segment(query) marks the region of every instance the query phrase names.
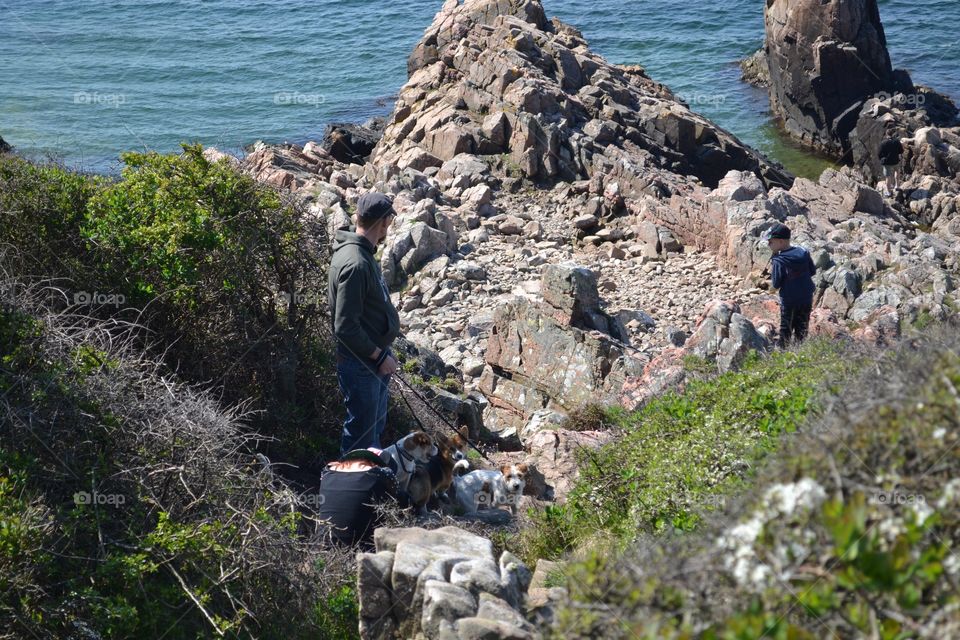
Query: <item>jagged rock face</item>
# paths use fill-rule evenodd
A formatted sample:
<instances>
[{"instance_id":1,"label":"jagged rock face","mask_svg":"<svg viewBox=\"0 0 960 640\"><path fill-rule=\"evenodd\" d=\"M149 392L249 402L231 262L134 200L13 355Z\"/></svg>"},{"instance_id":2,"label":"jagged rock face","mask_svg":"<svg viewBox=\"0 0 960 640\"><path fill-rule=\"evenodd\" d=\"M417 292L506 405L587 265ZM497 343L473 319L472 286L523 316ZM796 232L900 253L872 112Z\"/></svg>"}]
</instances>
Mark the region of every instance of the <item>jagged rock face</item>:
<instances>
[{"instance_id":1,"label":"jagged rock face","mask_svg":"<svg viewBox=\"0 0 960 640\"><path fill-rule=\"evenodd\" d=\"M335 160L347 164L363 164L375 147L383 131L377 126L382 125L382 120L378 123L373 120L369 125L363 126L350 123L334 123L327 126L323 137L322 146Z\"/></svg>"},{"instance_id":2,"label":"jagged rock face","mask_svg":"<svg viewBox=\"0 0 960 640\"><path fill-rule=\"evenodd\" d=\"M756 172L774 183L789 184L790 176L775 168L730 135L676 100L669 90L651 80L641 68L614 66L590 51L580 32L558 21L547 22L541 4L532 0L466 0L463 5L451 0L446 3L407 63L410 75L373 157L374 162L426 170L464 153L485 156L502 155L509 167L538 182L587 178L616 164L627 165L636 173L652 176L665 170L684 176L695 176L712 187L732 168Z\"/></svg>"},{"instance_id":3,"label":"jagged rock face","mask_svg":"<svg viewBox=\"0 0 960 640\"><path fill-rule=\"evenodd\" d=\"M11 151L12 147L5 141L0 136L0 154L7 153Z\"/></svg>"},{"instance_id":4,"label":"jagged rock face","mask_svg":"<svg viewBox=\"0 0 960 640\"><path fill-rule=\"evenodd\" d=\"M878 154L881 143L890 135L911 139L913 143L905 145L905 155L900 169L904 176L914 175L920 180L925 176L935 176L955 182L960 174L960 164L958 110L952 101L930 89L920 87L915 93L870 99L864 103L850 137L851 150L854 163L871 184L878 182L884 177Z\"/></svg>"},{"instance_id":5,"label":"jagged rock face","mask_svg":"<svg viewBox=\"0 0 960 640\"><path fill-rule=\"evenodd\" d=\"M767 60L769 69L771 106L792 136L811 147L834 154L842 154L848 149L847 136L852 129L864 100L880 92L893 92L899 87L908 92L912 86L904 73L895 73L892 68L876 0L767 0L765 12Z\"/></svg>"},{"instance_id":6,"label":"jagged rock face","mask_svg":"<svg viewBox=\"0 0 960 640\"><path fill-rule=\"evenodd\" d=\"M620 345L629 338L619 321L600 310L596 275L587 269L573 265L549 265L544 269L541 286L542 302L520 298L497 309L485 357L487 365L480 379L480 389L487 397L495 414L487 423L490 428L519 431L536 412L545 409L569 411L588 403L606 400L615 402L626 377L637 372L641 365L633 361Z\"/></svg>"}]
</instances>

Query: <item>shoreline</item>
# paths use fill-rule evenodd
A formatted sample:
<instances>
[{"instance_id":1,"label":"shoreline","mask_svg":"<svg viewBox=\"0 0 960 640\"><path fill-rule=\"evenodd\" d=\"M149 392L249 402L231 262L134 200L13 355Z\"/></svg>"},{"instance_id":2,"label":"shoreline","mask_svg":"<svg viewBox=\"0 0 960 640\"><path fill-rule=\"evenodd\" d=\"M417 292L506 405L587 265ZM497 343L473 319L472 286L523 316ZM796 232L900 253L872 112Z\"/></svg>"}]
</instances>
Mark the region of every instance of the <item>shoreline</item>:
<instances>
[{"instance_id":1,"label":"shoreline","mask_svg":"<svg viewBox=\"0 0 960 640\"><path fill-rule=\"evenodd\" d=\"M765 152L761 147L751 145L724 123L717 122L713 117L696 110L696 105L691 106L692 111L716 123L728 131L744 144L777 163L793 174L815 180L824 169L841 167L828 157L803 147L790 138L769 111L756 134L773 148L787 151L785 156ZM242 161L255 145L262 142L268 146L279 146L294 145L302 147L310 142L319 142L327 125L348 124L363 126L377 118L389 118L398 95L394 92L387 96L375 99L378 107L357 118L333 118L311 128L316 134L307 133L283 139L277 138L259 137L238 147L213 143L207 144L194 139L184 139L173 148L166 150L149 149L148 151L163 154L178 153L180 143L192 144L199 142L206 148L215 148ZM133 148L117 150L112 156L86 157L73 157L59 151L37 150L23 150L13 143L14 153L33 162L52 162L79 173L109 177L118 177L123 165L119 158L121 154L129 152L143 153L143 150ZM742 80L737 90L746 95L755 87ZM114 171L104 170L110 165L117 167Z\"/></svg>"}]
</instances>

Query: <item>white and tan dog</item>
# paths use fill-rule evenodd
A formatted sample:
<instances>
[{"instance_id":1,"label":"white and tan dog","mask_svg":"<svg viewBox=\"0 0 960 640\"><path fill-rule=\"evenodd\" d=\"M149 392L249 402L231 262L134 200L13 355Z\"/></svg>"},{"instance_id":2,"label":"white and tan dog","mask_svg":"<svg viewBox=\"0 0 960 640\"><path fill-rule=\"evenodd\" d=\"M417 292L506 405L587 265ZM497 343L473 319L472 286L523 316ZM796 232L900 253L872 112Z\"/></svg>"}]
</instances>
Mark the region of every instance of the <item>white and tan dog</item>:
<instances>
[{"instance_id":1,"label":"white and tan dog","mask_svg":"<svg viewBox=\"0 0 960 640\"><path fill-rule=\"evenodd\" d=\"M454 487L457 500L466 514L475 514L480 505L486 503L493 508L508 504L513 515L516 515L519 502L525 486L528 469L526 463L517 465L504 465L498 470L476 470L461 476L454 476ZM463 469L462 462L457 462L456 469Z\"/></svg>"},{"instance_id":2,"label":"white and tan dog","mask_svg":"<svg viewBox=\"0 0 960 640\"><path fill-rule=\"evenodd\" d=\"M431 457L437 455L438 450L429 435L423 432L415 432L403 437L394 444L383 450L382 456L394 460L398 484L403 490L407 490L410 478L419 463L424 464L428 463Z\"/></svg>"}]
</instances>

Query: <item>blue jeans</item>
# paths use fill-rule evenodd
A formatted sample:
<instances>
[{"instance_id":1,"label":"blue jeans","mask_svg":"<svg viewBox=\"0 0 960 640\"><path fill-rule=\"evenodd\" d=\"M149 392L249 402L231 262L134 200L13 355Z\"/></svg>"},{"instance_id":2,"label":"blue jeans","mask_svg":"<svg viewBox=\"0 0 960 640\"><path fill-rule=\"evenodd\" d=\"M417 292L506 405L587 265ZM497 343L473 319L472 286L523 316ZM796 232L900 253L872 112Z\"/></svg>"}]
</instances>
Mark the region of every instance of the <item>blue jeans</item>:
<instances>
[{"instance_id":1,"label":"blue jeans","mask_svg":"<svg viewBox=\"0 0 960 640\"><path fill-rule=\"evenodd\" d=\"M339 356L337 367L337 375L346 408L346 418L343 429L341 443L341 455L353 450L371 447L381 448L380 437L384 430L387 412L390 376L381 376L376 373L373 361L362 361L352 356Z\"/></svg>"}]
</instances>

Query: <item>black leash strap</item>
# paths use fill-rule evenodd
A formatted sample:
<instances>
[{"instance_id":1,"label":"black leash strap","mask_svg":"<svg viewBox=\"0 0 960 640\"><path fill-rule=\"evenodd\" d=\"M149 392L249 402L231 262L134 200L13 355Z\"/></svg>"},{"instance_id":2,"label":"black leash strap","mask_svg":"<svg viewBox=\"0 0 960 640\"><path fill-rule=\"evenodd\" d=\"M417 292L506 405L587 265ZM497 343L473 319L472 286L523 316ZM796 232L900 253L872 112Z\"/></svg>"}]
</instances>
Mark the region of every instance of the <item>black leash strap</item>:
<instances>
[{"instance_id":1,"label":"black leash strap","mask_svg":"<svg viewBox=\"0 0 960 640\"><path fill-rule=\"evenodd\" d=\"M427 407L450 429L456 434L461 435L457 428L427 399L412 386L398 371L394 374L399 382ZM495 464L483 451L467 438L465 438L468 444L485 459L493 464ZM404 396L404 400L413 415L424 431L423 426Z\"/></svg>"},{"instance_id":2,"label":"black leash strap","mask_svg":"<svg viewBox=\"0 0 960 640\"><path fill-rule=\"evenodd\" d=\"M426 406L455 434L461 435L456 426L451 423L433 404L415 389L403 376L398 369L391 377L394 377L421 402ZM422 431L426 431L425 427L422 422L416 414L406 397L401 392L401 396ZM349 347L340 339L326 323L321 323L324 328L336 343L337 341L349 351ZM477 452L486 460L492 464L497 464L487 456L479 447L467 438L465 438L469 446ZM386 348L382 352L387 353Z\"/></svg>"}]
</instances>

